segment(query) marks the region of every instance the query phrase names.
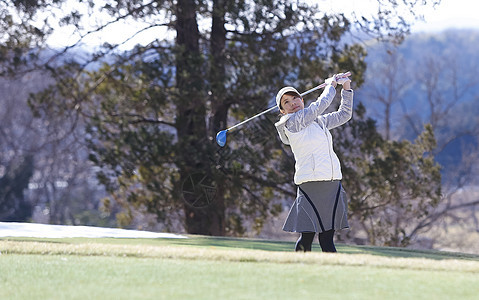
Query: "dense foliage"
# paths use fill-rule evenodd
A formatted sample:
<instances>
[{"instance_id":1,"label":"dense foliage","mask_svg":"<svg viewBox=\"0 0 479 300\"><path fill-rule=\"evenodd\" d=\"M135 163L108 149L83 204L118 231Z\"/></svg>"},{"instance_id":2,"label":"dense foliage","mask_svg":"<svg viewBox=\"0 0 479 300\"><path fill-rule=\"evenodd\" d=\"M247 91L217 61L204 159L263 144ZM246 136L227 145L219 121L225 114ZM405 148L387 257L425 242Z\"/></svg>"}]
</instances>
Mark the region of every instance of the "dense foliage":
<instances>
[{"instance_id":1,"label":"dense foliage","mask_svg":"<svg viewBox=\"0 0 479 300\"><path fill-rule=\"evenodd\" d=\"M290 0L235 1L225 0L199 1L181 0L177 1L106 1L99 4L81 1L65 15L60 24L73 26L80 35L80 42L91 33L106 31L109 23L88 29L82 21L87 12L97 9L109 15L112 23L127 19L142 21L145 27L138 32L159 26L175 35L174 41L165 34L125 52L116 51L119 45L107 44L87 59L67 56L61 66L48 59L46 68L57 83L32 97L30 103L38 117L73 115L87 123L87 143L91 151L90 159L100 169L98 176L111 195L105 202L105 207L121 204L125 210L118 215L121 225L128 225L133 219L132 208L156 214L158 222L170 225L180 217L187 232L213 235L242 234L250 227L260 229L266 218L281 211L284 198L290 200L295 194L292 178L294 168L290 150L279 143L273 124L276 118L268 116L230 135L227 147L219 148L215 142L215 134L235 122L267 108L271 98L280 87L287 84L304 91L334 73L350 70L357 89L363 81L365 51L360 45L345 41L352 28L361 27L377 37L402 38L409 25L394 14L397 1L380 1L382 10L376 19L348 18L342 14L328 14L317 7ZM391 168L401 170L403 178L417 171L417 180L437 180L430 159L422 156L432 148L432 143L391 143L379 140L367 149L362 149L366 158L347 160L355 155L348 146L340 149L345 164L359 176L368 174L370 180L355 184L358 178L353 172L344 185L352 185L352 215L372 215L375 204L365 203L360 193L366 191L396 205L405 194L417 200L419 210L437 202L436 190L418 189L413 179L395 187L396 180L385 175ZM355 138L359 145L374 141L363 135L353 136L340 133L343 139ZM18 2L17 7L25 9L49 4L42 2L29 4ZM415 4L404 2L411 15ZM100 67L92 67L91 62L97 62ZM374 136L375 126L368 128ZM408 160L398 159L404 154ZM67 53L70 46L60 53ZM433 138L426 133L428 141Z\"/></svg>"}]
</instances>

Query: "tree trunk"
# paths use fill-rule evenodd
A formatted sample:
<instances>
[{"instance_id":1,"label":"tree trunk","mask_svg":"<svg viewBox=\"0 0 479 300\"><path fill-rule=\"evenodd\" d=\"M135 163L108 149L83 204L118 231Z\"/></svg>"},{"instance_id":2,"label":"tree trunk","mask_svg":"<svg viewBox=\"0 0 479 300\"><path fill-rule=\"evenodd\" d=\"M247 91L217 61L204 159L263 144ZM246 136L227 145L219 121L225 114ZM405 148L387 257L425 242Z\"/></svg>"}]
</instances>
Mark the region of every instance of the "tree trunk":
<instances>
[{"instance_id":1,"label":"tree trunk","mask_svg":"<svg viewBox=\"0 0 479 300\"><path fill-rule=\"evenodd\" d=\"M208 140L208 133L206 123L206 98L204 78L204 64L199 44L200 37L196 15L196 5L194 0L179 0L177 4L177 22L176 27L178 48L176 66L176 78L179 97L177 105L176 127L178 135L177 152L178 157L176 165L178 166L180 175L180 187L184 199L185 225L188 233L210 235L225 235L225 225L224 216L225 212L222 187L216 182L211 170L212 141Z\"/></svg>"},{"instance_id":2,"label":"tree trunk","mask_svg":"<svg viewBox=\"0 0 479 300\"><path fill-rule=\"evenodd\" d=\"M228 107L226 103L226 90L225 86L226 76L225 66L226 62L225 54L226 42L225 15L226 8L225 5L226 0L213 0L212 27L210 45L211 54L209 74L209 80L211 84L210 102L212 103L212 123L210 120L210 134L214 141L218 131L225 129L227 116ZM217 191L214 204L215 206L214 223L220 235L225 235L226 222L225 219L225 199L224 199L226 183L223 174L216 172L215 181L217 187ZM219 147L215 144L216 149Z\"/></svg>"}]
</instances>

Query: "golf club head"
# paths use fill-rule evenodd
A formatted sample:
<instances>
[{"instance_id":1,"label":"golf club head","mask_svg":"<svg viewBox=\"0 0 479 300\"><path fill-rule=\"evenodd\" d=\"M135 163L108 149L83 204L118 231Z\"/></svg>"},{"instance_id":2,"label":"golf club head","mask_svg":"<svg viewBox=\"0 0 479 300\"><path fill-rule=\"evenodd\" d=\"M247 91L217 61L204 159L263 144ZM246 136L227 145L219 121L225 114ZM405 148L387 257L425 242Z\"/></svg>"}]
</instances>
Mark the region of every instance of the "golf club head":
<instances>
[{"instance_id":1,"label":"golf club head","mask_svg":"<svg viewBox=\"0 0 479 300\"><path fill-rule=\"evenodd\" d=\"M222 130L217 133L216 140L218 145L222 147L226 144L227 130Z\"/></svg>"}]
</instances>

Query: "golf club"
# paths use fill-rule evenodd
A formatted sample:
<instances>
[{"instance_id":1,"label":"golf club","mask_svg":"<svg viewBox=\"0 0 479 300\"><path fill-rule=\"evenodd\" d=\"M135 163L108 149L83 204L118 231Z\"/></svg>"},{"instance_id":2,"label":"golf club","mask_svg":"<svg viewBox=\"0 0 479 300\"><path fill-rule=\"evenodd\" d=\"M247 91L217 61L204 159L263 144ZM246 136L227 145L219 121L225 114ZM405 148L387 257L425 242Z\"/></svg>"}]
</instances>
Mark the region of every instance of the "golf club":
<instances>
[{"instance_id":1,"label":"golf club","mask_svg":"<svg viewBox=\"0 0 479 300\"><path fill-rule=\"evenodd\" d=\"M231 127L224 130L218 132L216 138L217 144L222 147L226 144L227 133L233 129L242 125L254 119L275 109L277 109L277 106L275 105L262 112L251 117ZM324 83L323 83L315 87L300 94L301 98L302 97L308 94L326 86L328 84ZM351 72L345 72L347 73L339 74L337 77L338 79L347 77L351 76Z\"/></svg>"}]
</instances>

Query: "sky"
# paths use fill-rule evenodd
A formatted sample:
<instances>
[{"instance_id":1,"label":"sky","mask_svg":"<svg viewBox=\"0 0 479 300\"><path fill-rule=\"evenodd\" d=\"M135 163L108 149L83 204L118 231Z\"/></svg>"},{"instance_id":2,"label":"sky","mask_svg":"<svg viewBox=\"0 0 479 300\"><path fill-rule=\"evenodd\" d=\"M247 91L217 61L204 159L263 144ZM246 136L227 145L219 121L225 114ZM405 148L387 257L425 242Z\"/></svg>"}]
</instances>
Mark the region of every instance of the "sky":
<instances>
[{"instance_id":1,"label":"sky","mask_svg":"<svg viewBox=\"0 0 479 300\"><path fill-rule=\"evenodd\" d=\"M411 28L412 33L427 32L437 32L452 28L470 28L479 29L479 19L478 15L479 7L479 1L475 0L442 0L440 4L435 8L429 7L425 9L418 8L416 12L424 15L425 21L417 21ZM353 11L359 14L370 14L376 11L378 0L305 0L317 4L326 11L333 12L341 12L347 15ZM94 37L89 40L83 40L88 45L99 44L106 41L116 43L124 37L131 34L136 31L135 27L130 25L120 24L118 26L108 27L108 36ZM69 30L58 29L48 43L55 47L73 43L77 41L77 37L69 37ZM121 48L128 48L133 46L136 42L144 40L151 41L153 36L165 34L161 28L142 33L134 40Z\"/></svg>"},{"instance_id":2,"label":"sky","mask_svg":"<svg viewBox=\"0 0 479 300\"><path fill-rule=\"evenodd\" d=\"M430 31L428 32L440 31L451 28L461 28L459 29L470 28L479 29L479 19L478 15L479 7L479 1L475 0L442 0L440 5L435 10L431 9L425 12L425 18L426 22L419 22L413 27L412 31L415 32Z\"/></svg>"},{"instance_id":3,"label":"sky","mask_svg":"<svg viewBox=\"0 0 479 300\"><path fill-rule=\"evenodd\" d=\"M412 33L427 32L436 32L451 28L472 28L479 29L479 19L478 15L479 7L479 1L475 0L442 0L441 3L434 8L429 4L426 10L418 7L416 12L424 15L425 22L417 21L412 28ZM319 5L324 5L327 10L346 13L353 11L362 14L369 14L376 11L378 0L320 0ZM314 3L319 0L311 0Z\"/></svg>"}]
</instances>

